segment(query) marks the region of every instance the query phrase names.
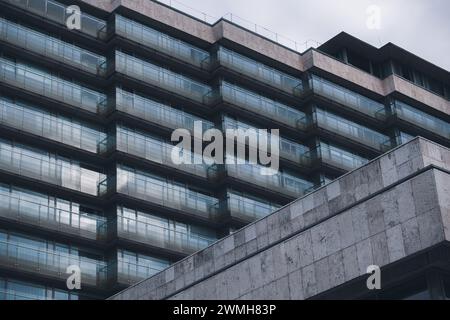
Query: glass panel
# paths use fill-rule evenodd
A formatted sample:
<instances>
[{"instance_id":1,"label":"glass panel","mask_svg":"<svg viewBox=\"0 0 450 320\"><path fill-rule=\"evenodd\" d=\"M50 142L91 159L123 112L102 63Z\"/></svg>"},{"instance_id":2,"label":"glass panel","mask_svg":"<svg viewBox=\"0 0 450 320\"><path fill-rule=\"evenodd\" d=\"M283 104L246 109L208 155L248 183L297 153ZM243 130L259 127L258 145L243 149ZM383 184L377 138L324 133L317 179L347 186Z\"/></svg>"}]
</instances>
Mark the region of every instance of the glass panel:
<instances>
[{"instance_id":1,"label":"glass panel","mask_svg":"<svg viewBox=\"0 0 450 320\"><path fill-rule=\"evenodd\" d=\"M92 152L97 153L97 143L106 138L106 134L95 128L81 124L72 119L64 118L64 117L17 101L11 101L8 99L0 96L0 123L10 126L16 129L34 134Z\"/></svg>"},{"instance_id":2,"label":"glass panel","mask_svg":"<svg viewBox=\"0 0 450 320\"><path fill-rule=\"evenodd\" d=\"M63 5L55 1L49 0L27 0L29 1L21 0L20 1L14 0L9 0L8 2L14 5L19 6L24 9L43 17L48 18L65 26L65 16L66 6ZM94 37L99 37L98 31L106 26L106 22L81 12L81 17L82 23L80 31Z\"/></svg>"},{"instance_id":3,"label":"glass panel","mask_svg":"<svg viewBox=\"0 0 450 320\"><path fill-rule=\"evenodd\" d=\"M143 45L150 47L200 67L203 66L207 66L209 61L209 53L194 47L184 42L169 36L156 30L138 23L138 22L131 20L119 15L116 15L115 28L115 33Z\"/></svg>"},{"instance_id":4,"label":"glass panel","mask_svg":"<svg viewBox=\"0 0 450 320\"><path fill-rule=\"evenodd\" d=\"M195 81L188 78L172 72L168 70L149 63L118 51L116 51L116 71L153 85L164 88L173 92L187 97L201 103L204 101L204 96L211 91L210 87L204 84Z\"/></svg>"},{"instance_id":5,"label":"glass panel","mask_svg":"<svg viewBox=\"0 0 450 320\"><path fill-rule=\"evenodd\" d=\"M65 103L96 113L101 111L102 105L101 103L106 99L106 95L100 93L83 87L76 84L51 75L46 72L28 65L19 63L15 63L4 58L0 58L0 81L47 97Z\"/></svg>"},{"instance_id":6,"label":"glass panel","mask_svg":"<svg viewBox=\"0 0 450 320\"><path fill-rule=\"evenodd\" d=\"M364 96L347 89L317 76L313 75L310 81L313 89L316 94L322 95L329 98L334 101L338 102L351 108L355 110L363 113L372 117L376 117L381 112L385 113L385 106L381 103L375 101Z\"/></svg>"},{"instance_id":7,"label":"glass panel","mask_svg":"<svg viewBox=\"0 0 450 320\"><path fill-rule=\"evenodd\" d=\"M156 124L164 126L172 129L183 128L193 132L195 121L202 121L205 131L213 127L213 123L204 119L194 116L190 114L160 103L150 99L142 97L138 95L124 91L116 87L116 108L121 111L128 113Z\"/></svg>"},{"instance_id":8,"label":"glass panel","mask_svg":"<svg viewBox=\"0 0 450 320\"><path fill-rule=\"evenodd\" d=\"M363 126L331 113L320 109L317 109L314 114L315 120L318 126L322 128L330 131L333 133L342 135L347 138L371 147L378 150L382 150L386 141L390 140L388 136L382 134Z\"/></svg>"},{"instance_id":9,"label":"glass panel","mask_svg":"<svg viewBox=\"0 0 450 320\"><path fill-rule=\"evenodd\" d=\"M14 144L5 140L0 140L0 168L7 171L12 172L31 178L37 179L46 182L95 195L97 195L98 184L105 179L105 175L97 172L82 168L80 166L62 158L58 158L53 155L49 154L37 149L33 149L24 145ZM79 182L81 180L84 182L81 186Z\"/></svg>"},{"instance_id":10,"label":"glass panel","mask_svg":"<svg viewBox=\"0 0 450 320\"><path fill-rule=\"evenodd\" d=\"M166 260L159 259L152 257L123 250L119 250L118 253L117 265L118 281L120 283L131 284L143 279L147 278L155 274L169 266L170 262Z\"/></svg>"},{"instance_id":11,"label":"glass panel","mask_svg":"<svg viewBox=\"0 0 450 320\"><path fill-rule=\"evenodd\" d=\"M248 111L255 112L270 119L290 126L295 128L298 126L298 122L301 122L305 116L305 114L298 110L252 92L226 82L223 82L220 89L222 97L225 101L231 103L248 110Z\"/></svg>"},{"instance_id":12,"label":"glass panel","mask_svg":"<svg viewBox=\"0 0 450 320\"><path fill-rule=\"evenodd\" d=\"M292 94L300 94L303 90L302 81L282 72L239 54L220 46L218 53L217 53L219 62L224 65L240 73L248 74L251 77L273 86L279 89Z\"/></svg>"},{"instance_id":13,"label":"glass panel","mask_svg":"<svg viewBox=\"0 0 450 320\"><path fill-rule=\"evenodd\" d=\"M281 207L281 205L273 203L268 202L260 199L252 198L234 193L229 192L226 197L228 197L226 205L229 212L232 216L243 219L250 222L264 217L268 215L276 210Z\"/></svg>"},{"instance_id":14,"label":"glass panel","mask_svg":"<svg viewBox=\"0 0 450 320\"><path fill-rule=\"evenodd\" d=\"M99 71L99 67L107 60L103 57L82 49L78 47L64 42L60 40L38 32L32 29L24 27L0 17L0 39L4 40L12 44L59 61L82 69L89 72L96 73Z\"/></svg>"},{"instance_id":15,"label":"glass panel","mask_svg":"<svg viewBox=\"0 0 450 320\"><path fill-rule=\"evenodd\" d=\"M400 101L396 100L393 104L393 110L397 117L410 123L414 125L449 139L450 137L450 124L434 116L428 114Z\"/></svg>"},{"instance_id":16,"label":"glass panel","mask_svg":"<svg viewBox=\"0 0 450 320\"><path fill-rule=\"evenodd\" d=\"M208 195L193 191L184 186L179 186L173 183L165 181L160 177L151 175L147 173L122 166L117 167L117 192L127 194L127 195L161 205L184 211L201 216L205 218L215 218L216 214L214 205L217 203L217 199Z\"/></svg>"},{"instance_id":17,"label":"glass panel","mask_svg":"<svg viewBox=\"0 0 450 320\"><path fill-rule=\"evenodd\" d=\"M320 143L320 153L322 161L327 163L341 168L347 170L352 170L357 168L363 165L369 161L368 159L359 156L347 151L341 149L334 146L323 143Z\"/></svg>"},{"instance_id":18,"label":"glass panel","mask_svg":"<svg viewBox=\"0 0 450 320\"><path fill-rule=\"evenodd\" d=\"M273 172L273 174L269 174L271 169L270 168L248 163L242 164L238 163L236 158L232 156L227 156L226 173L235 178L244 180L248 183L252 183L267 189L272 190L294 197L299 197L312 188L314 184L298 176L284 172L278 171ZM228 164L228 161L230 161L235 164Z\"/></svg>"},{"instance_id":19,"label":"glass panel","mask_svg":"<svg viewBox=\"0 0 450 320\"><path fill-rule=\"evenodd\" d=\"M81 256L76 248L70 248L64 245L55 243L51 243L44 240L27 238L26 236L17 234L8 234L1 232L8 238L5 240L0 240L0 265L6 268L11 268L18 269L25 272L37 273L60 280L66 280L66 270L69 265L79 265L83 273L83 282L87 285L94 286L101 285L100 280L101 275L98 271L106 266L105 261L98 259L94 259ZM42 297L46 297L45 290L39 292Z\"/></svg>"},{"instance_id":20,"label":"glass panel","mask_svg":"<svg viewBox=\"0 0 450 320\"><path fill-rule=\"evenodd\" d=\"M187 163L177 164L173 162L172 157L173 144L165 142L158 138L154 137L142 132L138 132L128 128L120 126L117 127L116 148L119 151L129 153L142 158L164 165L169 166L206 178L208 177L208 166L203 162L203 158L201 164ZM195 155L189 150L184 150L182 156L186 156L193 161Z\"/></svg>"},{"instance_id":21,"label":"glass panel","mask_svg":"<svg viewBox=\"0 0 450 320\"><path fill-rule=\"evenodd\" d=\"M200 227L196 227L177 222L126 208L117 207L117 227L119 236L128 238L145 243L149 243L155 246L166 248L186 253L192 253L205 247L215 241L217 237L213 231Z\"/></svg>"}]
</instances>

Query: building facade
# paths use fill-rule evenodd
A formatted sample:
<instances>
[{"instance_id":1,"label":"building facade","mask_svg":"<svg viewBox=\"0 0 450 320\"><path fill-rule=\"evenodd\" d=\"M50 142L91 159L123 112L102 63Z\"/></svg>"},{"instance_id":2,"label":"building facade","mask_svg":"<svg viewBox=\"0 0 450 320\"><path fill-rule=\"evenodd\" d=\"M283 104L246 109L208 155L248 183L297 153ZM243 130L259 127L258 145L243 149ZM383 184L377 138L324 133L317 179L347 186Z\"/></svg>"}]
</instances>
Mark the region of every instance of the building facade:
<instances>
[{"instance_id":1,"label":"building facade","mask_svg":"<svg viewBox=\"0 0 450 320\"><path fill-rule=\"evenodd\" d=\"M318 48L299 53L223 19L211 25L152 0L79 1L51 0L0 0L0 7L0 189L0 299L88 299L105 298L164 269L173 263L341 176L419 134L448 148L450 140L450 78L448 72L391 44L377 49L343 32ZM177 127L193 131L195 121L202 121L202 129L280 129L280 170L276 175L262 176L258 165L173 165L171 134ZM82 290L67 290L67 268L72 265L80 266ZM68 30L66 8L74 4L81 8L81 29Z\"/></svg>"}]
</instances>

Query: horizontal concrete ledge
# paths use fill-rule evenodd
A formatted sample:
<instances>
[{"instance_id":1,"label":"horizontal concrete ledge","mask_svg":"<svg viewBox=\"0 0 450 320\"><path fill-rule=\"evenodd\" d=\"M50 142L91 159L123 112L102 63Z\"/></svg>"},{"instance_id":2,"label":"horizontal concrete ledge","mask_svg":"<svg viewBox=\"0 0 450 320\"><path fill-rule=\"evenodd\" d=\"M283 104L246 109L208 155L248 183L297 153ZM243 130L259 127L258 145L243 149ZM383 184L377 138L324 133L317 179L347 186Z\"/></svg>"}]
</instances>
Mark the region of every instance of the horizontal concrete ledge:
<instances>
[{"instance_id":1,"label":"horizontal concrete ledge","mask_svg":"<svg viewBox=\"0 0 450 320\"><path fill-rule=\"evenodd\" d=\"M416 138L321 188L299 199L268 216L247 226L173 265L167 269L115 295L111 299L216 299L261 298L261 294L267 294L266 285L275 286L269 292L280 293L276 286L289 287L289 281L300 281L301 285L287 298L298 299L309 298L344 282L365 274L365 266L375 263L384 266L449 238L447 229L450 215L450 181L448 174L450 162L450 150L422 138ZM332 270L331 258L339 266L339 270Z\"/></svg>"},{"instance_id":2,"label":"horizontal concrete ledge","mask_svg":"<svg viewBox=\"0 0 450 320\"><path fill-rule=\"evenodd\" d=\"M112 12L121 6L139 13L152 19L189 34L199 39L212 44L222 39L226 39L266 56L276 61L303 72L312 68L316 68L353 83L382 97L389 95L394 92L398 92L445 114L450 114L450 101L403 79L395 75L391 75L385 79L380 79L314 49L307 50L302 54L294 51L252 32L239 27L225 20L219 20L215 25L210 25L157 2L149 0L79 0L107 12Z\"/></svg>"}]
</instances>

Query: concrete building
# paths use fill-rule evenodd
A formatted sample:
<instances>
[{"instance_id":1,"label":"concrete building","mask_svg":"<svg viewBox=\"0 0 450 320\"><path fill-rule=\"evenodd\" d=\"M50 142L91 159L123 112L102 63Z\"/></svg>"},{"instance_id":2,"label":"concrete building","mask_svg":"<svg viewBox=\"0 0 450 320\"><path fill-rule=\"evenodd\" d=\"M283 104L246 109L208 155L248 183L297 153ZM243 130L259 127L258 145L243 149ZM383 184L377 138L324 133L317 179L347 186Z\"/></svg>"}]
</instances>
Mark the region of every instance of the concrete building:
<instances>
[{"instance_id":1,"label":"concrete building","mask_svg":"<svg viewBox=\"0 0 450 320\"><path fill-rule=\"evenodd\" d=\"M90 299L105 298L157 273L174 263L282 207L419 135L446 147L450 145L450 78L448 72L390 43L381 48L375 48L345 33L341 33L319 47L297 52L223 18L212 25L153 0L0 0L0 299ZM175 165L171 160L171 132L179 127L193 131L193 122L203 121L203 129L255 128L280 129L280 171L274 176L261 176L259 165ZM66 285L68 266L80 266L82 289L69 291ZM67 7L74 4L81 8L81 29L69 29Z\"/></svg>"},{"instance_id":2,"label":"concrete building","mask_svg":"<svg viewBox=\"0 0 450 320\"><path fill-rule=\"evenodd\" d=\"M247 226L173 265L160 273L129 288L111 298L116 300L127 299L313 299L448 299L450 295L450 244L450 150L427 140L416 138L407 143L282 208L274 213ZM381 290L369 290L367 286L367 267L375 265L381 268Z\"/></svg>"}]
</instances>

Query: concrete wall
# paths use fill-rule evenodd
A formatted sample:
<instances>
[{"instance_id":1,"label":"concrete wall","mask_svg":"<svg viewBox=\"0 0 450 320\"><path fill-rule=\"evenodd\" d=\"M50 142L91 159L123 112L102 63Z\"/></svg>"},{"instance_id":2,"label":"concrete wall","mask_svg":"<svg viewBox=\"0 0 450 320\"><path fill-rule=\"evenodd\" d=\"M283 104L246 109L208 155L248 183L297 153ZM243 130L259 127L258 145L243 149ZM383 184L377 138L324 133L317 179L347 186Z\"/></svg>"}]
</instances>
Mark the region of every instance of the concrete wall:
<instances>
[{"instance_id":1,"label":"concrete wall","mask_svg":"<svg viewBox=\"0 0 450 320\"><path fill-rule=\"evenodd\" d=\"M223 39L227 39L296 69L302 72L314 67L354 83L381 96L386 96L396 91L406 95L439 111L449 115L450 109L450 101L394 75L382 80L354 67L345 64L340 61L315 50L310 50L302 54L290 50L258 35L238 27L226 21L222 20L212 26L197 20L150 0L80 0L110 13L120 6L133 10L160 22L187 33L211 44Z\"/></svg>"},{"instance_id":2,"label":"concrete wall","mask_svg":"<svg viewBox=\"0 0 450 320\"><path fill-rule=\"evenodd\" d=\"M171 266L162 272L115 295L112 299L302 299L309 298L343 283L366 274L367 265L375 264L382 267L434 245L450 239L450 177L446 171L450 165L450 150L422 138L416 139L392 151L283 208Z\"/></svg>"}]
</instances>

